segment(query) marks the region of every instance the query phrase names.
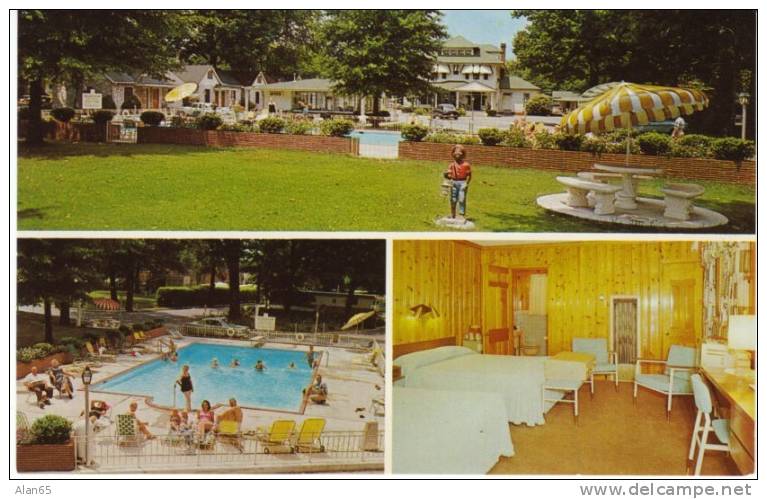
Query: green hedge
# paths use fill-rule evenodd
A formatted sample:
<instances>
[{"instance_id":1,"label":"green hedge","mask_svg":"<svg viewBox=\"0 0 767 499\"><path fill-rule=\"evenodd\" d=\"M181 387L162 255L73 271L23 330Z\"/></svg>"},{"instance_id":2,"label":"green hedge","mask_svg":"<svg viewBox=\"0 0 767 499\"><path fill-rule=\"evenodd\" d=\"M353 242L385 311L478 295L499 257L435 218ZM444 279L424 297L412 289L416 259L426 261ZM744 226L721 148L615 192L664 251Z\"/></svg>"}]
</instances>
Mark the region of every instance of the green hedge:
<instances>
[{"instance_id":1,"label":"green hedge","mask_svg":"<svg viewBox=\"0 0 767 499\"><path fill-rule=\"evenodd\" d=\"M178 308L194 306L215 306L228 304L229 300L229 289L225 287L215 287L211 304L209 286L181 287L158 287L156 294L156 298L158 306L174 308ZM255 286L247 286L240 286L240 299L244 302L256 300L256 290Z\"/></svg>"},{"instance_id":2,"label":"green hedge","mask_svg":"<svg viewBox=\"0 0 767 499\"><path fill-rule=\"evenodd\" d=\"M341 137L350 134L354 129L354 122L350 120L342 118L334 118L329 120L323 120L320 125L320 131L322 135Z\"/></svg>"},{"instance_id":3,"label":"green hedge","mask_svg":"<svg viewBox=\"0 0 767 499\"><path fill-rule=\"evenodd\" d=\"M423 140L429 133L429 128L425 126L416 124L409 124L401 128L401 134L403 139L407 141L419 142Z\"/></svg>"},{"instance_id":4,"label":"green hedge","mask_svg":"<svg viewBox=\"0 0 767 499\"><path fill-rule=\"evenodd\" d=\"M70 433L72 430L72 425L70 421L64 417L52 414L48 414L34 421L30 430L31 434L31 441L28 443L37 444L62 444L67 443L70 439Z\"/></svg>"}]
</instances>

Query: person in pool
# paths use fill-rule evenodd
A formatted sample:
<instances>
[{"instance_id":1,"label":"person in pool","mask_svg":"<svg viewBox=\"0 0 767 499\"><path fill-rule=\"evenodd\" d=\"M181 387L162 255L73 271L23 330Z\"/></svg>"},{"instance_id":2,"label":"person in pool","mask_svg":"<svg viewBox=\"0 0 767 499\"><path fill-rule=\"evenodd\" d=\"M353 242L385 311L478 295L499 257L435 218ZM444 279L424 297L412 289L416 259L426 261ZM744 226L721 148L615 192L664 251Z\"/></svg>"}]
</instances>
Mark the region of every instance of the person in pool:
<instances>
[{"instance_id":1,"label":"person in pool","mask_svg":"<svg viewBox=\"0 0 767 499\"><path fill-rule=\"evenodd\" d=\"M290 362L288 368L291 369L295 369L296 367L294 362Z\"/></svg>"},{"instance_id":2,"label":"person in pool","mask_svg":"<svg viewBox=\"0 0 767 499\"><path fill-rule=\"evenodd\" d=\"M238 359L237 358L233 358L231 362L229 367L234 368L239 367L240 365L240 363Z\"/></svg>"},{"instance_id":3,"label":"person in pool","mask_svg":"<svg viewBox=\"0 0 767 499\"><path fill-rule=\"evenodd\" d=\"M211 362L211 368L216 369L219 367L219 362L217 358L215 357L214 357Z\"/></svg>"},{"instance_id":4,"label":"person in pool","mask_svg":"<svg viewBox=\"0 0 767 499\"><path fill-rule=\"evenodd\" d=\"M306 356L307 362L310 368L314 367L315 356L314 347L315 346L311 345L310 344L308 352L307 351Z\"/></svg>"},{"instance_id":5,"label":"person in pool","mask_svg":"<svg viewBox=\"0 0 767 499\"><path fill-rule=\"evenodd\" d=\"M266 367L262 360L258 359L254 367L257 371L263 371Z\"/></svg>"}]
</instances>

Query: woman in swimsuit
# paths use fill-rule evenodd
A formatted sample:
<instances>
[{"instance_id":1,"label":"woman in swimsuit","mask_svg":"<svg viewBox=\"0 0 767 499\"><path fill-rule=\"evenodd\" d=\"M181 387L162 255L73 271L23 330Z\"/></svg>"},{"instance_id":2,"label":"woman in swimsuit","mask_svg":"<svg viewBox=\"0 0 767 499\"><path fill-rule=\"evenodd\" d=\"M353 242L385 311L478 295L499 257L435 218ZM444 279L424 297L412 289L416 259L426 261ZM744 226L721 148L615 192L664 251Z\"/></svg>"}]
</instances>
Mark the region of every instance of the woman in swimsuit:
<instances>
[{"instance_id":1,"label":"woman in swimsuit","mask_svg":"<svg viewBox=\"0 0 767 499\"><path fill-rule=\"evenodd\" d=\"M190 373L189 372L189 365L184 365L182 368L182 372L176 382L180 387L181 391L185 398L185 410L190 413L191 410L191 397L193 390L193 385Z\"/></svg>"},{"instance_id":2,"label":"woman in swimsuit","mask_svg":"<svg viewBox=\"0 0 767 499\"><path fill-rule=\"evenodd\" d=\"M203 400L201 407L197 414L198 424L198 436L201 440L208 431L214 427L214 414L211 408L211 406L208 400Z\"/></svg>"},{"instance_id":3,"label":"woman in swimsuit","mask_svg":"<svg viewBox=\"0 0 767 499\"><path fill-rule=\"evenodd\" d=\"M51 383L59 392L62 396L67 395L71 400L73 397L73 393L74 389L72 381L73 375L65 371L59 364L58 360L52 359L51 366L49 373L51 379Z\"/></svg>"}]
</instances>

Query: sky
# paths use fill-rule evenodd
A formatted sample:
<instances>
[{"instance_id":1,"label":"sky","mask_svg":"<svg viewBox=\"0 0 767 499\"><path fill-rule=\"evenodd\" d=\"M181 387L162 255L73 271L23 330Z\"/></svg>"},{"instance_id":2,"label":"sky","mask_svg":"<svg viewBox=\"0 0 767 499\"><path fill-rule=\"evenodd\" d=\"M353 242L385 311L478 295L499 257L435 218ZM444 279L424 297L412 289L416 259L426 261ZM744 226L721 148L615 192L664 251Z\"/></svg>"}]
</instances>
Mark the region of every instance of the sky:
<instances>
[{"instance_id":1,"label":"sky","mask_svg":"<svg viewBox=\"0 0 767 499\"><path fill-rule=\"evenodd\" d=\"M515 34L525 26L527 20L512 18L509 10L443 10L443 21L447 27L450 36L460 35L474 42L492 44L497 46L502 42L507 43L507 59L512 57L512 41Z\"/></svg>"}]
</instances>

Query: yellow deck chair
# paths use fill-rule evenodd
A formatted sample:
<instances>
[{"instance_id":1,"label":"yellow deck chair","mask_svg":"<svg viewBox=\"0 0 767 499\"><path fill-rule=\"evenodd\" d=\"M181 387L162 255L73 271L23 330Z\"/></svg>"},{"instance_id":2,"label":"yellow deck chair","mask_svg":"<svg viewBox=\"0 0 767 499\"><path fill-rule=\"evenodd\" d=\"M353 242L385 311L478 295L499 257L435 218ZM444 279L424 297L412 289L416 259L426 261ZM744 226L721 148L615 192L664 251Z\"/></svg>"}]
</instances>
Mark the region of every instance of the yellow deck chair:
<instances>
[{"instance_id":1,"label":"yellow deck chair","mask_svg":"<svg viewBox=\"0 0 767 499\"><path fill-rule=\"evenodd\" d=\"M278 452L287 453L294 452L291 444L291 440L295 427L295 421L291 420L275 420L269 429L260 426L257 430L257 440L264 446L264 453L273 453Z\"/></svg>"},{"instance_id":2,"label":"yellow deck chair","mask_svg":"<svg viewBox=\"0 0 767 499\"><path fill-rule=\"evenodd\" d=\"M222 421L219 421L216 432L216 436L224 443L230 444L237 448L238 450L243 451L243 447L241 439L240 423L238 421L230 420L226 420Z\"/></svg>"},{"instance_id":3,"label":"yellow deck chair","mask_svg":"<svg viewBox=\"0 0 767 499\"><path fill-rule=\"evenodd\" d=\"M113 355L100 355L93 346L90 341L86 341L85 346L88 353L88 358L91 360L108 360L113 361L117 358Z\"/></svg>"},{"instance_id":4,"label":"yellow deck chair","mask_svg":"<svg viewBox=\"0 0 767 499\"><path fill-rule=\"evenodd\" d=\"M326 423L325 419L319 418L309 418L304 421L298 434L293 443L295 451L300 452L324 452L325 448L321 441L321 436Z\"/></svg>"}]
</instances>

